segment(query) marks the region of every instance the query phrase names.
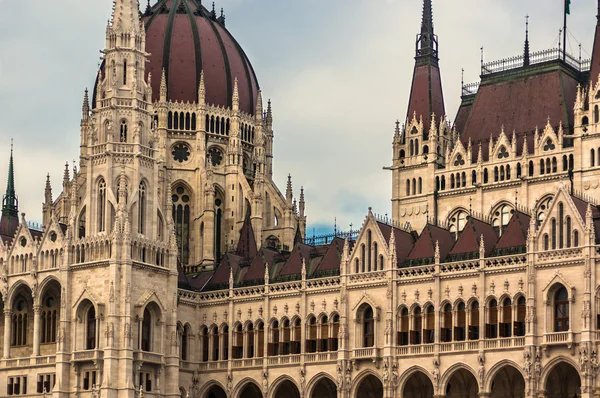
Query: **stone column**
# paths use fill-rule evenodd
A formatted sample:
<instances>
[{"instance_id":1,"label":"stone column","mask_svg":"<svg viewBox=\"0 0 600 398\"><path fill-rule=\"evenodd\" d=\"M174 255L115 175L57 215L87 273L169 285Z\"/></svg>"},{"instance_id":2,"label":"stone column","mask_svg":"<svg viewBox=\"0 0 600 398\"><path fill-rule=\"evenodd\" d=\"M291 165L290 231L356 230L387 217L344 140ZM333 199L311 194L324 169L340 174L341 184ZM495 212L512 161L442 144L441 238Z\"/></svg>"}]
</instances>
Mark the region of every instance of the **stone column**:
<instances>
[{"instance_id":1,"label":"stone column","mask_svg":"<svg viewBox=\"0 0 600 398\"><path fill-rule=\"evenodd\" d=\"M4 335L3 358L7 360L10 356L10 338L12 330L12 326L11 317L12 313L10 309L5 309L4 312L5 319L4 323Z\"/></svg>"},{"instance_id":2,"label":"stone column","mask_svg":"<svg viewBox=\"0 0 600 398\"><path fill-rule=\"evenodd\" d=\"M41 305L34 305L33 308L34 314L33 337L33 352L32 356L40 356L40 319Z\"/></svg>"}]
</instances>

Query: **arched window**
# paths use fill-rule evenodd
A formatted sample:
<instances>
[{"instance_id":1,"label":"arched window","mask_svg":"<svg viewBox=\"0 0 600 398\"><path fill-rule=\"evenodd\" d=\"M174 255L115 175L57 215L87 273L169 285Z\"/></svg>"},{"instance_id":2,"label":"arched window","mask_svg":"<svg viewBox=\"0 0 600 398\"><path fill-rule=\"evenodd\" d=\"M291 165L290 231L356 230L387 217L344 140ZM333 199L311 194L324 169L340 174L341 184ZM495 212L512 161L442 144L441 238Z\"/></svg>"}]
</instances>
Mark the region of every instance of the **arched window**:
<instances>
[{"instance_id":1,"label":"arched window","mask_svg":"<svg viewBox=\"0 0 600 398\"><path fill-rule=\"evenodd\" d=\"M363 244L361 244L361 272L367 272L366 265L366 254L365 245Z\"/></svg>"},{"instance_id":2,"label":"arched window","mask_svg":"<svg viewBox=\"0 0 600 398\"><path fill-rule=\"evenodd\" d=\"M507 165L506 168L506 180L510 180L511 178L511 169L510 165Z\"/></svg>"},{"instance_id":3,"label":"arched window","mask_svg":"<svg viewBox=\"0 0 600 398\"><path fill-rule=\"evenodd\" d=\"M546 161L546 174L550 174L551 172L550 158L547 158Z\"/></svg>"},{"instance_id":4,"label":"arched window","mask_svg":"<svg viewBox=\"0 0 600 398\"><path fill-rule=\"evenodd\" d=\"M188 346L189 332L188 327L184 326L183 325L181 332L181 340L180 353L180 357L182 361L187 361L188 359Z\"/></svg>"},{"instance_id":5,"label":"arched window","mask_svg":"<svg viewBox=\"0 0 600 398\"><path fill-rule=\"evenodd\" d=\"M338 314L334 314L332 318L332 330L331 334L329 347L330 351L337 351L339 346L338 342L338 338L340 323L340 318ZM299 318L298 321L299 323Z\"/></svg>"},{"instance_id":6,"label":"arched window","mask_svg":"<svg viewBox=\"0 0 600 398\"><path fill-rule=\"evenodd\" d=\"M549 250L549 238L548 234L544 234L543 239L543 245L545 251Z\"/></svg>"},{"instance_id":7,"label":"arched window","mask_svg":"<svg viewBox=\"0 0 600 398\"><path fill-rule=\"evenodd\" d=\"M325 352L329 350L329 318L325 315L320 318L320 330L318 342L318 348L320 352Z\"/></svg>"},{"instance_id":8,"label":"arched window","mask_svg":"<svg viewBox=\"0 0 600 398\"><path fill-rule=\"evenodd\" d=\"M530 161L529 163L528 172L528 176L531 177L534 175L534 165L533 161Z\"/></svg>"},{"instance_id":9,"label":"arched window","mask_svg":"<svg viewBox=\"0 0 600 398\"><path fill-rule=\"evenodd\" d=\"M600 114L598 105L595 105L594 110L594 123L598 123L600 119Z\"/></svg>"},{"instance_id":10,"label":"arched window","mask_svg":"<svg viewBox=\"0 0 600 398\"><path fill-rule=\"evenodd\" d=\"M550 207L550 204L552 200L552 196L548 196L541 200L537 206L536 215L538 226L540 226L542 222L546 219L547 213Z\"/></svg>"},{"instance_id":11,"label":"arched window","mask_svg":"<svg viewBox=\"0 0 600 398\"><path fill-rule=\"evenodd\" d=\"M500 181L504 181L505 179L505 168L504 166L500 166Z\"/></svg>"},{"instance_id":12,"label":"arched window","mask_svg":"<svg viewBox=\"0 0 600 398\"><path fill-rule=\"evenodd\" d=\"M414 155L414 144L413 140L410 140L409 147L409 155L412 156Z\"/></svg>"},{"instance_id":13,"label":"arched window","mask_svg":"<svg viewBox=\"0 0 600 398\"><path fill-rule=\"evenodd\" d=\"M264 325L263 323L259 321L256 326L257 342L256 358L257 357L263 357L264 355Z\"/></svg>"},{"instance_id":14,"label":"arched window","mask_svg":"<svg viewBox=\"0 0 600 398\"><path fill-rule=\"evenodd\" d=\"M578 247L579 245L579 235L577 230L576 229L573 233L573 245L574 247Z\"/></svg>"},{"instance_id":15,"label":"arched window","mask_svg":"<svg viewBox=\"0 0 600 398\"><path fill-rule=\"evenodd\" d=\"M574 157L571 153L571 155L569 155L569 169L572 170L574 169Z\"/></svg>"},{"instance_id":16,"label":"arched window","mask_svg":"<svg viewBox=\"0 0 600 398\"><path fill-rule=\"evenodd\" d=\"M13 306L12 317L12 331L11 346L23 346L27 345L28 336L29 312L29 306L24 296L18 295ZM5 325L5 332L6 334L9 328Z\"/></svg>"},{"instance_id":17,"label":"arched window","mask_svg":"<svg viewBox=\"0 0 600 398\"><path fill-rule=\"evenodd\" d=\"M409 339L409 317L408 310L405 306L400 313L400 322L398 336L398 345L403 346L408 345Z\"/></svg>"},{"instance_id":18,"label":"arched window","mask_svg":"<svg viewBox=\"0 0 600 398\"><path fill-rule=\"evenodd\" d=\"M558 244L561 249L564 247L564 241L565 243L564 236L564 206L562 202L559 202L558 207L559 212L558 227L559 232L558 237Z\"/></svg>"},{"instance_id":19,"label":"arched window","mask_svg":"<svg viewBox=\"0 0 600 398\"><path fill-rule=\"evenodd\" d=\"M568 169L568 163L567 156L565 155L563 155L562 160L562 171L567 171Z\"/></svg>"},{"instance_id":20,"label":"arched window","mask_svg":"<svg viewBox=\"0 0 600 398\"><path fill-rule=\"evenodd\" d=\"M141 350L148 352L152 350L152 346L151 341L152 335L151 331L152 327L152 317L150 312L148 308L144 308L143 317L141 324Z\"/></svg>"},{"instance_id":21,"label":"arched window","mask_svg":"<svg viewBox=\"0 0 600 398\"><path fill-rule=\"evenodd\" d=\"M104 179L101 179L98 184L98 231L101 232L105 232L106 228L106 184Z\"/></svg>"},{"instance_id":22,"label":"arched window","mask_svg":"<svg viewBox=\"0 0 600 398\"><path fill-rule=\"evenodd\" d=\"M505 298L502 303L502 321L500 324L500 337L511 337L512 333L512 302L510 298Z\"/></svg>"},{"instance_id":23,"label":"arched window","mask_svg":"<svg viewBox=\"0 0 600 398\"><path fill-rule=\"evenodd\" d=\"M178 249L178 253L179 259L183 265L187 265L189 260L190 248L190 215L191 217L190 210L191 196L183 186L178 186L172 194L172 200L173 204L172 215L175 225L175 232Z\"/></svg>"},{"instance_id":24,"label":"arched window","mask_svg":"<svg viewBox=\"0 0 600 398\"><path fill-rule=\"evenodd\" d=\"M445 176L442 176L441 179L441 189L442 191L446 189L446 185Z\"/></svg>"},{"instance_id":25,"label":"arched window","mask_svg":"<svg viewBox=\"0 0 600 398\"><path fill-rule=\"evenodd\" d=\"M422 319L422 315L421 306L416 306L413 311L413 322L412 329L410 333L410 344L422 344L422 328L423 324Z\"/></svg>"},{"instance_id":26,"label":"arched window","mask_svg":"<svg viewBox=\"0 0 600 398\"><path fill-rule=\"evenodd\" d=\"M461 177L460 173L456 173L456 188L460 188L461 186Z\"/></svg>"},{"instance_id":27,"label":"arched window","mask_svg":"<svg viewBox=\"0 0 600 398\"><path fill-rule=\"evenodd\" d=\"M450 231L454 236L457 241L459 238L467 222L467 212L463 210L459 210L450 217L449 223L450 227Z\"/></svg>"},{"instance_id":28,"label":"arched window","mask_svg":"<svg viewBox=\"0 0 600 398\"><path fill-rule=\"evenodd\" d=\"M360 263L358 258L356 258L355 261L355 273L359 273L360 271Z\"/></svg>"},{"instance_id":29,"label":"arched window","mask_svg":"<svg viewBox=\"0 0 600 398\"><path fill-rule=\"evenodd\" d=\"M556 157L553 157L552 160L552 173L556 173L557 171L557 161Z\"/></svg>"},{"instance_id":30,"label":"arched window","mask_svg":"<svg viewBox=\"0 0 600 398\"><path fill-rule=\"evenodd\" d=\"M487 184L489 179L488 176L488 169L486 169L488 168L484 169L484 184Z\"/></svg>"},{"instance_id":31,"label":"arched window","mask_svg":"<svg viewBox=\"0 0 600 398\"><path fill-rule=\"evenodd\" d=\"M271 323L269 341L267 349L268 349L267 356L276 356L280 355L279 346L280 340L280 336L279 323L276 319Z\"/></svg>"},{"instance_id":32,"label":"arched window","mask_svg":"<svg viewBox=\"0 0 600 398\"><path fill-rule=\"evenodd\" d=\"M125 120L124 119L121 123L120 128L120 136L119 141L122 143L126 143L127 141L127 124Z\"/></svg>"},{"instance_id":33,"label":"arched window","mask_svg":"<svg viewBox=\"0 0 600 398\"><path fill-rule=\"evenodd\" d=\"M545 173L545 164L543 159L540 159L540 175L544 175Z\"/></svg>"},{"instance_id":34,"label":"arched window","mask_svg":"<svg viewBox=\"0 0 600 398\"><path fill-rule=\"evenodd\" d=\"M58 304L56 299L53 295L48 295L43 301L41 316L41 330L40 341L42 344L47 343L56 343L56 337L58 314Z\"/></svg>"},{"instance_id":35,"label":"arched window","mask_svg":"<svg viewBox=\"0 0 600 398\"><path fill-rule=\"evenodd\" d=\"M217 361L220 359L219 354L220 349L219 334L218 328L215 326L211 329L210 336L211 344L212 348L211 353L211 360L213 361Z\"/></svg>"},{"instance_id":36,"label":"arched window","mask_svg":"<svg viewBox=\"0 0 600 398\"><path fill-rule=\"evenodd\" d=\"M590 166L593 167L595 166L595 151L596 150L592 149L590 151Z\"/></svg>"},{"instance_id":37,"label":"arched window","mask_svg":"<svg viewBox=\"0 0 600 398\"><path fill-rule=\"evenodd\" d=\"M471 305L470 312L469 337L469 340L479 340L479 302L474 300Z\"/></svg>"},{"instance_id":38,"label":"arched window","mask_svg":"<svg viewBox=\"0 0 600 398\"><path fill-rule=\"evenodd\" d=\"M246 332L246 338L247 342L246 357L249 358L254 358L255 354L255 337L254 328L251 322L247 325Z\"/></svg>"},{"instance_id":39,"label":"arched window","mask_svg":"<svg viewBox=\"0 0 600 398\"><path fill-rule=\"evenodd\" d=\"M306 352L311 353L316 352L317 348L317 324L315 316L311 316L307 322L307 329L305 348Z\"/></svg>"},{"instance_id":40,"label":"arched window","mask_svg":"<svg viewBox=\"0 0 600 398\"><path fill-rule=\"evenodd\" d=\"M451 174L450 181L451 190L452 189L456 188L455 187L455 178L454 174Z\"/></svg>"},{"instance_id":41,"label":"arched window","mask_svg":"<svg viewBox=\"0 0 600 398\"><path fill-rule=\"evenodd\" d=\"M474 169L471 173L471 183L473 186L476 185L477 181L476 176L476 172Z\"/></svg>"},{"instance_id":42,"label":"arched window","mask_svg":"<svg viewBox=\"0 0 600 398\"><path fill-rule=\"evenodd\" d=\"M280 341L281 339L280 355L289 355L290 353L291 330L290 321L286 317L281 323L281 330Z\"/></svg>"},{"instance_id":43,"label":"arched window","mask_svg":"<svg viewBox=\"0 0 600 398\"><path fill-rule=\"evenodd\" d=\"M422 179L420 176L418 179L418 194L422 194Z\"/></svg>"},{"instance_id":44,"label":"arched window","mask_svg":"<svg viewBox=\"0 0 600 398\"><path fill-rule=\"evenodd\" d=\"M416 195L417 191L416 184L416 180L414 177L412 180L412 194L415 195Z\"/></svg>"},{"instance_id":45,"label":"arched window","mask_svg":"<svg viewBox=\"0 0 600 398\"><path fill-rule=\"evenodd\" d=\"M407 179L406 182L406 196L410 196L410 179Z\"/></svg>"},{"instance_id":46,"label":"arched window","mask_svg":"<svg viewBox=\"0 0 600 398\"><path fill-rule=\"evenodd\" d=\"M516 169L517 171L516 178L521 178L522 176L522 168L521 163L517 163L517 169Z\"/></svg>"},{"instance_id":47,"label":"arched window","mask_svg":"<svg viewBox=\"0 0 600 398\"><path fill-rule=\"evenodd\" d=\"M492 225L498 236L502 235L508 225L514 211L511 206L507 205L502 205L496 209L492 214Z\"/></svg>"},{"instance_id":48,"label":"arched window","mask_svg":"<svg viewBox=\"0 0 600 398\"><path fill-rule=\"evenodd\" d=\"M86 321L86 350L96 349L97 329L97 325L96 314L94 306L90 306L87 312Z\"/></svg>"},{"instance_id":49,"label":"arched window","mask_svg":"<svg viewBox=\"0 0 600 398\"><path fill-rule=\"evenodd\" d=\"M201 357L201 362L205 362L209 361L209 340L208 331L206 327L202 327L200 334Z\"/></svg>"},{"instance_id":50,"label":"arched window","mask_svg":"<svg viewBox=\"0 0 600 398\"><path fill-rule=\"evenodd\" d=\"M557 242L556 220L555 218L552 218L551 223L551 234L552 250L555 250L557 246L556 244Z\"/></svg>"},{"instance_id":51,"label":"arched window","mask_svg":"<svg viewBox=\"0 0 600 398\"><path fill-rule=\"evenodd\" d=\"M415 155L419 155L419 140L417 139L415 139Z\"/></svg>"},{"instance_id":52,"label":"arched window","mask_svg":"<svg viewBox=\"0 0 600 398\"><path fill-rule=\"evenodd\" d=\"M375 241L373 244L373 271L377 271L378 269L378 256L379 258L378 251L378 245Z\"/></svg>"},{"instance_id":53,"label":"arched window","mask_svg":"<svg viewBox=\"0 0 600 398\"><path fill-rule=\"evenodd\" d=\"M375 339L375 322L373 310L370 306L366 307L363 313L363 347L374 347Z\"/></svg>"},{"instance_id":54,"label":"arched window","mask_svg":"<svg viewBox=\"0 0 600 398\"><path fill-rule=\"evenodd\" d=\"M172 111L169 111L167 119L168 129L172 129L173 127L173 115ZM208 125L208 115L206 116L207 120L207 127ZM208 126L207 129L208 131Z\"/></svg>"},{"instance_id":55,"label":"arched window","mask_svg":"<svg viewBox=\"0 0 600 398\"><path fill-rule=\"evenodd\" d=\"M399 159L403 160L405 157L405 150L403 149L402 148L399 152Z\"/></svg>"},{"instance_id":56,"label":"arched window","mask_svg":"<svg viewBox=\"0 0 600 398\"><path fill-rule=\"evenodd\" d=\"M454 337L455 341L464 341L466 338L466 310L464 302L459 302L457 307L456 322L456 326L454 329Z\"/></svg>"},{"instance_id":57,"label":"arched window","mask_svg":"<svg viewBox=\"0 0 600 398\"><path fill-rule=\"evenodd\" d=\"M127 60L124 60L123 65L123 85L127 85Z\"/></svg>"},{"instance_id":58,"label":"arched window","mask_svg":"<svg viewBox=\"0 0 600 398\"><path fill-rule=\"evenodd\" d=\"M497 165L494 169L494 182L498 182L499 180L499 171Z\"/></svg>"},{"instance_id":59,"label":"arched window","mask_svg":"<svg viewBox=\"0 0 600 398\"><path fill-rule=\"evenodd\" d=\"M367 259L367 272L371 272L373 270L372 265L372 249L373 245L372 238L372 234L371 230L367 230L367 254L368 252Z\"/></svg>"},{"instance_id":60,"label":"arched window","mask_svg":"<svg viewBox=\"0 0 600 398\"><path fill-rule=\"evenodd\" d=\"M516 319L514 325L514 336L525 336L525 327L526 305L526 300L524 296L520 296L517 301L517 308Z\"/></svg>"},{"instance_id":61,"label":"arched window","mask_svg":"<svg viewBox=\"0 0 600 398\"><path fill-rule=\"evenodd\" d=\"M452 318L452 307L449 303L444 306L442 317L442 321L441 340L443 342L452 342L452 329L453 325Z\"/></svg>"},{"instance_id":62,"label":"arched window","mask_svg":"<svg viewBox=\"0 0 600 398\"><path fill-rule=\"evenodd\" d=\"M145 233L146 216L146 202L147 200L146 185L144 181L141 181L139 187L138 213L138 231L141 235Z\"/></svg>"},{"instance_id":63,"label":"arched window","mask_svg":"<svg viewBox=\"0 0 600 398\"><path fill-rule=\"evenodd\" d=\"M241 324L237 324L234 329L233 334L232 359L241 359L243 356L243 332Z\"/></svg>"},{"instance_id":64,"label":"arched window","mask_svg":"<svg viewBox=\"0 0 600 398\"><path fill-rule=\"evenodd\" d=\"M435 326L435 311L433 305L429 305L426 311L426 315L424 335L424 344L430 344L434 343L435 331L436 327Z\"/></svg>"},{"instance_id":65,"label":"arched window","mask_svg":"<svg viewBox=\"0 0 600 398\"><path fill-rule=\"evenodd\" d=\"M561 332L569 330L569 300L568 293L565 287L561 286L554 294L554 332Z\"/></svg>"},{"instance_id":66,"label":"arched window","mask_svg":"<svg viewBox=\"0 0 600 398\"><path fill-rule=\"evenodd\" d=\"M488 319L486 325L486 338L498 338L498 307L496 299L491 299L488 305Z\"/></svg>"}]
</instances>

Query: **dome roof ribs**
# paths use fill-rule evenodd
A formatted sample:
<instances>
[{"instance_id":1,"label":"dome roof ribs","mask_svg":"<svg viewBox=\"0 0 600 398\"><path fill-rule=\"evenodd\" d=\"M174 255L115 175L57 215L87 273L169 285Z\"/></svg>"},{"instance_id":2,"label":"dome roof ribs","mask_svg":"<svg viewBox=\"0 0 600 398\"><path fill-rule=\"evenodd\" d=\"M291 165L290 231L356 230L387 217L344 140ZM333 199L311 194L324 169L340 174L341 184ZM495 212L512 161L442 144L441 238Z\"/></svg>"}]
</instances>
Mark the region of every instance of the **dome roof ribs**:
<instances>
[{"instance_id":1,"label":"dome roof ribs","mask_svg":"<svg viewBox=\"0 0 600 398\"><path fill-rule=\"evenodd\" d=\"M227 82L227 106L232 108L233 85L229 58L221 36L217 28L212 24L210 25L217 38L224 59L225 67ZM214 12L214 1L213 3L213 10L211 14L211 19Z\"/></svg>"},{"instance_id":2,"label":"dome roof ribs","mask_svg":"<svg viewBox=\"0 0 600 398\"><path fill-rule=\"evenodd\" d=\"M169 70L171 46L173 26L173 22L175 18L175 13L177 5L177 1L173 1L171 8L169 12L168 21L165 34L165 43L163 51L163 58L162 67L167 77L169 74ZM168 94L168 87L167 89L167 96Z\"/></svg>"},{"instance_id":3,"label":"dome roof ribs","mask_svg":"<svg viewBox=\"0 0 600 398\"><path fill-rule=\"evenodd\" d=\"M200 76L202 72L202 51L199 32L198 33L198 28L193 15L188 7L188 5L186 2L186 8L188 11L188 15L190 22L193 34L195 54L196 68L196 87L198 87L200 83ZM184 1L182 0L182 4ZM201 7L201 5L198 6ZM198 97L198 95L195 96Z\"/></svg>"}]
</instances>

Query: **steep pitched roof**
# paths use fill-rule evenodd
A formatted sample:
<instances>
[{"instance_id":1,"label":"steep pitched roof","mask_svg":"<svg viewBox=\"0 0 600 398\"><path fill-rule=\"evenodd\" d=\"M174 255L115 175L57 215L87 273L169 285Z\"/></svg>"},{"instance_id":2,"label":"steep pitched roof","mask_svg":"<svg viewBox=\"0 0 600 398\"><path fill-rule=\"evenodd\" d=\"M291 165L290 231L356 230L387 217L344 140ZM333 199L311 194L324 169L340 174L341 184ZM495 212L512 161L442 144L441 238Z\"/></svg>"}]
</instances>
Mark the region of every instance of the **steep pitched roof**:
<instances>
[{"instance_id":1,"label":"steep pitched roof","mask_svg":"<svg viewBox=\"0 0 600 398\"><path fill-rule=\"evenodd\" d=\"M492 226L469 216L469 220L465 226L459 238L452 249L449 253L449 256L453 256L458 255L478 252L479 250L480 237L483 235L485 244L485 255L487 256L492 250L496 244L498 238Z\"/></svg>"},{"instance_id":2,"label":"steep pitched roof","mask_svg":"<svg viewBox=\"0 0 600 398\"><path fill-rule=\"evenodd\" d=\"M523 137L527 134L529 152L534 148L533 140L536 127L541 128L546 125L549 117L552 125L556 129L561 122L567 134L572 130L574 116L572 110L576 99L577 87L579 83L577 73L560 61L552 61L544 64L538 64L520 69L522 73L508 73L504 76L484 76L472 105L460 107L456 119L457 128L461 134L461 140L466 146L470 138L473 145L481 142L486 150L490 134L497 138L503 129L510 135L515 130L517 138L517 153L522 153ZM485 161L489 154L485 149L482 153ZM473 151L473 162L478 152Z\"/></svg>"},{"instance_id":3,"label":"steep pitched roof","mask_svg":"<svg viewBox=\"0 0 600 398\"><path fill-rule=\"evenodd\" d=\"M512 216L502 235L498 241L494 249L494 253L504 250L526 246L527 242L527 235L531 217L528 215L517 211Z\"/></svg>"},{"instance_id":4,"label":"steep pitched roof","mask_svg":"<svg viewBox=\"0 0 600 398\"><path fill-rule=\"evenodd\" d=\"M593 46L591 65L590 76L590 82L592 87L594 87L598 80L598 77L600 73L600 1L598 4L597 22L595 30L595 34Z\"/></svg>"},{"instance_id":5,"label":"steep pitched roof","mask_svg":"<svg viewBox=\"0 0 600 398\"><path fill-rule=\"evenodd\" d=\"M257 245L255 236L251 222L247 216L240 231L240 237L236 251L236 254L241 257L248 259L254 258L257 253Z\"/></svg>"},{"instance_id":6,"label":"steep pitched roof","mask_svg":"<svg viewBox=\"0 0 600 398\"><path fill-rule=\"evenodd\" d=\"M343 251L344 243L344 239L336 237L327 248L326 252L324 254L318 264L313 264L313 268L310 269L311 274L317 274L320 272L331 270L339 270L341 262L341 258Z\"/></svg>"},{"instance_id":7,"label":"steep pitched roof","mask_svg":"<svg viewBox=\"0 0 600 398\"><path fill-rule=\"evenodd\" d=\"M406 260L417 260L435 257L435 245L437 240L440 250L440 259L444 259L448 255L454 244L454 240L451 233L447 230L430 224L427 224L421 233L412 250Z\"/></svg>"},{"instance_id":8,"label":"steep pitched roof","mask_svg":"<svg viewBox=\"0 0 600 398\"><path fill-rule=\"evenodd\" d=\"M402 264L405 260L409 254L413 247L417 237L416 234L411 233L388 225L384 223L378 221L377 223L385 239L389 241L391 235L391 231L393 230L396 244L397 262L398 266Z\"/></svg>"}]
</instances>

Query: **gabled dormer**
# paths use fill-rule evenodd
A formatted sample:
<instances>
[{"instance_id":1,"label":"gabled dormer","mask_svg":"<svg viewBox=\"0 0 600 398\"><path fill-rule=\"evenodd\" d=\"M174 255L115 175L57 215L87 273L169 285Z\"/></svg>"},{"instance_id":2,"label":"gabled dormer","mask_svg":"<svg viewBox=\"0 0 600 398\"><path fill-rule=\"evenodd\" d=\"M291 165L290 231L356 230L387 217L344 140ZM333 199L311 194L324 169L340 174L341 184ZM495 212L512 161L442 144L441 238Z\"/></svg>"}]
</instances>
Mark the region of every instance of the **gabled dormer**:
<instances>
[{"instance_id":1,"label":"gabled dormer","mask_svg":"<svg viewBox=\"0 0 600 398\"><path fill-rule=\"evenodd\" d=\"M550 120L548 119L547 123L542 132L536 129L534 140L534 146L535 144L534 153L536 155L542 155L560 151L562 150L562 136L563 134L562 123L561 123L557 132L554 129L550 123Z\"/></svg>"}]
</instances>

